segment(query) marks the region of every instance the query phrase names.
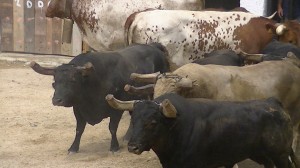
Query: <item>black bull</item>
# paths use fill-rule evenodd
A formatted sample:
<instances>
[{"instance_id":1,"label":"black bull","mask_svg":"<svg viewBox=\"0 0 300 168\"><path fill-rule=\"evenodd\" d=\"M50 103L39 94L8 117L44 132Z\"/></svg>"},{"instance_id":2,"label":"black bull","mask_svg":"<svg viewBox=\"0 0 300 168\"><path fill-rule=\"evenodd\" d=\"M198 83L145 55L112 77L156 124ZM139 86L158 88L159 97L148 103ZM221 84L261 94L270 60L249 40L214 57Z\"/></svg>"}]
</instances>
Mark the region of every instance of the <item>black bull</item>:
<instances>
[{"instance_id":1,"label":"black bull","mask_svg":"<svg viewBox=\"0 0 300 168\"><path fill-rule=\"evenodd\" d=\"M150 101L121 101L114 98L113 95L109 95L105 98L112 107L125 110L133 110L132 114L133 134L128 144L128 150L133 153L140 154L144 151L153 150L159 158L161 163L164 168L180 168L184 167L189 168L203 168L224 166L227 168L231 167L236 163L245 159L249 158L267 167L287 168L293 166L289 159L290 155L293 163L297 167L297 160L291 147L293 135L291 121L289 115L285 113L280 102L274 98L241 102L216 101L205 99L188 100L174 93L169 93Z\"/></svg>"},{"instance_id":2,"label":"black bull","mask_svg":"<svg viewBox=\"0 0 300 168\"><path fill-rule=\"evenodd\" d=\"M145 45L133 45L114 52L92 52L78 55L67 64L64 64L56 68L43 68L33 61L30 66L37 72L46 75L54 75L54 80L53 87L55 91L52 101L53 105L69 107L73 107L74 114L77 122L75 139L68 151L71 152L78 152L81 137L87 123L94 125L100 122L105 118L110 117L109 128L112 137L110 151L117 151L119 148L119 144L116 135L118 125L122 115L120 111L110 108L105 99L106 94L114 94L118 98L126 100L134 98L142 98L139 96L134 96L126 94L123 90L125 84L132 83L129 78L131 73L135 72L142 73L165 72L169 70L168 63L166 57L166 53L163 46L156 43L157 44Z\"/></svg>"}]
</instances>

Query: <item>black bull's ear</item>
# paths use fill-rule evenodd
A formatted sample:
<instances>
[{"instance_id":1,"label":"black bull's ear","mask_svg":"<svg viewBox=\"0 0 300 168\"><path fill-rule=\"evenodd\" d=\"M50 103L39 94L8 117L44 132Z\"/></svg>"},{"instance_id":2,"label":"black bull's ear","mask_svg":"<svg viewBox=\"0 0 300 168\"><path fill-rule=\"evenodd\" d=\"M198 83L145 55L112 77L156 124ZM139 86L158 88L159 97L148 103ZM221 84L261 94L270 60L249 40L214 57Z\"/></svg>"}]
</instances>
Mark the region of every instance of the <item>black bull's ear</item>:
<instances>
[{"instance_id":1,"label":"black bull's ear","mask_svg":"<svg viewBox=\"0 0 300 168\"><path fill-rule=\"evenodd\" d=\"M176 109L168 99L167 99L163 100L163 101L160 106L162 108L162 112L165 117L170 118L176 118L177 111Z\"/></svg>"},{"instance_id":2,"label":"black bull's ear","mask_svg":"<svg viewBox=\"0 0 300 168\"><path fill-rule=\"evenodd\" d=\"M88 63L84 64L84 66L80 66L76 67L77 69L81 70L82 76L87 76L91 74L91 73L94 69L94 67L92 63L90 62L86 62Z\"/></svg>"}]
</instances>

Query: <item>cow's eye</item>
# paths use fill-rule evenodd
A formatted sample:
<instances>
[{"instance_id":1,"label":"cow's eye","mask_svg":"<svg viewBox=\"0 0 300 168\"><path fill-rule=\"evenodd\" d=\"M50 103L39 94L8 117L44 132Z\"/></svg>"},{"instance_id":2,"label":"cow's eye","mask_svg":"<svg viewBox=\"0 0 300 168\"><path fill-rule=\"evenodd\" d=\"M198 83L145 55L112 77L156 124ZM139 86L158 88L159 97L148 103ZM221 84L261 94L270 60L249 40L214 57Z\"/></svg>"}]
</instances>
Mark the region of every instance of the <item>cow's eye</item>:
<instances>
[{"instance_id":1,"label":"cow's eye","mask_svg":"<svg viewBox=\"0 0 300 168\"><path fill-rule=\"evenodd\" d=\"M157 121L155 120L153 120L149 122L145 125L147 128L153 128L157 123Z\"/></svg>"},{"instance_id":2,"label":"cow's eye","mask_svg":"<svg viewBox=\"0 0 300 168\"><path fill-rule=\"evenodd\" d=\"M156 125L157 123L157 121L156 120L152 120L150 124L152 125Z\"/></svg>"}]
</instances>

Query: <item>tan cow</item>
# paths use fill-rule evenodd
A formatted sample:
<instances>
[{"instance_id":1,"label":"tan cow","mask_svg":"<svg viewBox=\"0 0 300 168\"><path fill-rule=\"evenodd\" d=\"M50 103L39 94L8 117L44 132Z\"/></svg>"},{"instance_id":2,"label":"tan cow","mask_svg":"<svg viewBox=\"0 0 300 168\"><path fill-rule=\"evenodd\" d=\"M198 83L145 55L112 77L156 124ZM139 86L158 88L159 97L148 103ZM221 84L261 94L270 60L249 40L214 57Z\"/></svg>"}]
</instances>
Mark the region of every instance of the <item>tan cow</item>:
<instances>
[{"instance_id":1,"label":"tan cow","mask_svg":"<svg viewBox=\"0 0 300 168\"><path fill-rule=\"evenodd\" d=\"M203 9L204 4L204 0L147 0L145 1L137 0L67 0L51 0L48 8L46 12L46 16L49 17L70 18L74 20L78 26L83 37L83 40L89 44L93 49L98 50L110 50L124 47L124 39L123 34L125 21L130 14L137 11L145 10L146 8L167 9L197 10Z\"/></svg>"},{"instance_id":2,"label":"tan cow","mask_svg":"<svg viewBox=\"0 0 300 168\"><path fill-rule=\"evenodd\" d=\"M294 137L293 148L295 149L296 145L298 130L300 119L300 60L294 56L290 56L282 61L268 61L257 64L241 67L213 65L201 65L192 63L184 65L173 72L159 75L155 74L151 77L148 73L146 77L149 82L152 81L148 79L157 79L154 90L154 98L169 92L175 92L187 98L206 98L218 100L243 101L273 97L277 98L282 103L284 108L288 111L291 116L294 127L295 136ZM137 78L141 80L144 76L136 74L132 74L132 78Z\"/></svg>"}]
</instances>

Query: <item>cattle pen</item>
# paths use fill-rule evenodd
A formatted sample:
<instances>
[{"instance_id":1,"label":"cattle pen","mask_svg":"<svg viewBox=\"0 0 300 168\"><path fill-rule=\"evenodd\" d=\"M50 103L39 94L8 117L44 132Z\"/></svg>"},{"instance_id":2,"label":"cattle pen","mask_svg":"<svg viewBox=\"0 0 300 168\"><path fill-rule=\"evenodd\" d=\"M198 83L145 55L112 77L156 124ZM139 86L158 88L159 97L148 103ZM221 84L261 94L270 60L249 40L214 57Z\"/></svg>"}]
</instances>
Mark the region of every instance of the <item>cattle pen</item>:
<instances>
[{"instance_id":1,"label":"cattle pen","mask_svg":"<svg viewBox=\"0 0 300 168\"><path fill-rule=\"evenodd\" d=\"M20 62L8 62L0 60L0 77L1 81L0 88L0 124L0 167L10 168L11 167L34 168L46 167L51 168L93 168L97 167L102 168L141 168L161 168L158 158L153 151L145 152L140 155L135 155L128 152L126 142L121 140L127 129L130 119L128 113L122 117L119 127L118 135L121 148L119 152L113 154L109 152L110 136L108 128L107 130L109 119L106 119L101 123L94 126L88 125L83 138L81 150L77 154L68 155L67 150L71 142L75 132L74 128L76 123L71 108L53 106L51 102L53 91L51 84L53 80L51 76L46 76L35 73L32 69ZM253 162L246 161L238 165L242 168L262 168ZM51 62L58 62L56 58L52 58Z\"/></svg>"},{"instance_id":2,"label":"cattle pen","mask_svg":"<svg viewBox=\"0 0 300 168\"><path fill-rule=\"evenodd\" d=\"M82 43L82 38L75 23L69 32L73 30L72 40L71 43L65 42L62 37L63 33L64 20L57 18L46 18L45 13L50 0L1 0L0 5L0 51L5 52L32 53L43 54L66 55L70 55L74 56L89 48L88 46Z\"/></svg>"},{"instance_id":3,"label":"cattle pen","mask_svg":"<svg viewBox=\"0 0 300 168\"><path fill-rule=\"evenodd\" d=\"M108 129L109 119L104 119L101 123L94 126L88 125L82 139L82 147L78 153L68 155L67 151L76 131L75 129L76 124L74 116L71 108L58 107L52 105L52 98L54 90L51 85L53 81L53 77L40 75L34 72L28 65L30 61L36 61L40 63L45 63L53 65L58 65L69 62L73 57L83 52L90 50L87 44L82 41L81 35L76 24L72 24L72 29L71 43L64 41L63 37L65 20L57 18L46 18L45 15L47 7L51 0L0 0L0 7L0 115L0 157L0 168L20 167L27 168L43 167L54 168L80 168L84 167L91 168L97 167L104 168L137 168L141 167L146 168L162 168L159 160L153 151L145 152L140 155L135 155L128 152L127 146L127 142L122 139L127 129L130 122L130 117L128 113L123 114L119 127L118 136L120 143L120 151L113 153L109 151L110 138L110 133ZM260 168L262 167L251 161L247 160L239 163L239 168ZM228 0L213 0L217 2L228 3ZM12 55L13 60L4 60ZM16 59L15 55L21 59ZM300 157L299 151L297 154Z\"/></svg>"}]
</instances>

